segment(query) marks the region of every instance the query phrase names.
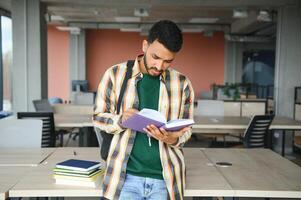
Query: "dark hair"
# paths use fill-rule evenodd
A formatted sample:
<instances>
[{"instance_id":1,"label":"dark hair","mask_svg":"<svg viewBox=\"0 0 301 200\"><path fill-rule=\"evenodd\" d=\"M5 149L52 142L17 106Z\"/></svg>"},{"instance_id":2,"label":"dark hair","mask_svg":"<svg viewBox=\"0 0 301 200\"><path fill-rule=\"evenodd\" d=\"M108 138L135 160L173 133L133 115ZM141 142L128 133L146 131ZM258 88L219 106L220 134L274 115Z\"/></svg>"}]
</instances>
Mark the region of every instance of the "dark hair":
<instances>
[{"instance_id":1,"label":"dark hair","mask_svg":"<svg viewBox=\"0 0 301 200\"><path fill-rule=\"evenodd\" d=\"M183 40L182 35L182 33L178 26L173 22L168 20L163 20L156 22L152 27L149 32L148 39L147 38L148 43L152 43L156 40L166 47L169 50L173 52L177 52L181 50Z\"/></svg>"}]
</instances>

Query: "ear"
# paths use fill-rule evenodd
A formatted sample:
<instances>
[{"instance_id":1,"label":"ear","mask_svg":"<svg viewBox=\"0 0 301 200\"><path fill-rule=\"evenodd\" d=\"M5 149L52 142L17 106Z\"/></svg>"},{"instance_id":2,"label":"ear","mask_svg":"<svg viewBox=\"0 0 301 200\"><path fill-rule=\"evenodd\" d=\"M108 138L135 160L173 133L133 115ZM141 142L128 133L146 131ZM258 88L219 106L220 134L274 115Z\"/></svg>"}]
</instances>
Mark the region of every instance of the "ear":
<instances>
[{"instance_id":1,"label":"ear","mask_svg":"<svg viewBox=\"0 0 301 200\"><path fill-rule=\"evenodd\" d=\"M143 40L142 45L142 50L145 54L149 45L147 40Z\"/></svg>"}]
</instances>

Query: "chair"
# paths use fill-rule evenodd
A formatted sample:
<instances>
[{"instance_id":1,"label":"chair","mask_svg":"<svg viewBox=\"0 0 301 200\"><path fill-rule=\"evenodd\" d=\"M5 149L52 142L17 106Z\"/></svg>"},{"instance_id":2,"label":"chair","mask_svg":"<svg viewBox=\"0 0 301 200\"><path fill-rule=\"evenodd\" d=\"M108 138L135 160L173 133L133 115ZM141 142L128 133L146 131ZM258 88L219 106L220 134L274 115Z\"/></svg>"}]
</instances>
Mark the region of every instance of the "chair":
<instances>
[{"instance_id":1,"label":"chair","mask_svg":"<svg viewBox=\"0 0 301 200\"><path fill-rule=\"evenodd\" d=\"M42 120L32 119L25 120L13 119L7 119L3 120L0 120L0 138L1 136L0 143L0 147L3 148L40 148L41 146L42 130Z\"/></svg>"},{"instance_id":2,"label":"chair","mask_svg":"<svg viewBox=\"0 0 301 200\"><path fill-rule=\"evenodd\" d=\"M47 101L51 104L49 105L58 104L62 104L63 102L63 100L61 98L57 97L51 97L47 99L49 100Z\"/></svg>"},{"instance_id":3,"label":"chair","mask_svg":"<svg viewBox=\"0 0 301 200\"><path fill-rule=\"evenodd\" d=\"M41 112L53 112L53 109L51 105L48 100L49 99L42 99L38 100L33 100L33 104L36 111Z\"/></svg>"},{"instance_id":4,"label":"chair","mask_svg":"<svg viewBox=\"0 0 301 200\"><path fill-rule=\"evenodd\" d=\"M248 127L244 133L243 138L243 144L245 148L262 148L266 147L266 141L270 126L274 117L274 115L257 115L253 116L249 123Z\"/></svg>"},{"instance_id":5,"label":"chair","mask_svg":"<svg viewBox=\"0 0 301 200\"><path fill-rule=\"evenodd\" d=\"M17 118L20 119L40 119L43 121L43 125L41 143L41 147L55 147L56 138L55 134L55 130L53 113L51 112L18 112L17 114Z\"/></svg>"}]
</instances>

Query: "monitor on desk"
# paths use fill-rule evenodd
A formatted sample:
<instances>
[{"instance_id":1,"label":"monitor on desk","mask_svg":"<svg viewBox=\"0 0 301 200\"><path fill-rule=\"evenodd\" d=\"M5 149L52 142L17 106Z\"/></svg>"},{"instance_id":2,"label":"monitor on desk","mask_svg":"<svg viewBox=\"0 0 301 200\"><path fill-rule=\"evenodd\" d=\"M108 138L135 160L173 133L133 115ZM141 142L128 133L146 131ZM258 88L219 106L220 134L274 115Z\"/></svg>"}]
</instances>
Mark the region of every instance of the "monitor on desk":
<instances>
[{"instance_id":1,"label":"monitor on desk","mask_svg":"<svg viewBox=\"0 0 301 200\"><path fill-rule=\"evenodd\" d=\"M75 92L80 92L78 91L84 92L88 92L88 81L86 80L72 80L72 91Z\"/></svg>"}]
</instances>

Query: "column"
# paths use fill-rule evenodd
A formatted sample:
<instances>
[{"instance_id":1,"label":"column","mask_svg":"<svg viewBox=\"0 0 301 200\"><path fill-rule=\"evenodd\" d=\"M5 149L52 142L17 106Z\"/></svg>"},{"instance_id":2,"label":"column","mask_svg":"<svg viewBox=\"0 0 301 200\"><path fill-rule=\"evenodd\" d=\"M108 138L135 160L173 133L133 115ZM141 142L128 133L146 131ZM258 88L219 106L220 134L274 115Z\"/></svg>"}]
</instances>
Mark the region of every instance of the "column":
<instances>
[{"instance_id":1,"label":"column","mask_svg":"<svg viewBox=\"0 0 301 200\"><path fill-rule=\"evenodd\" d=\"M12 96L13 94L12 108L14 112L23 111L34 111L32 100L38 99L47 98L47 24L44 15L46 12L46 7L38 0L12 0L12 18L13 40L13 56L12 79Z\"/></svg>"}]
</instances>

